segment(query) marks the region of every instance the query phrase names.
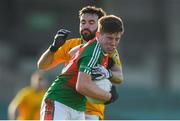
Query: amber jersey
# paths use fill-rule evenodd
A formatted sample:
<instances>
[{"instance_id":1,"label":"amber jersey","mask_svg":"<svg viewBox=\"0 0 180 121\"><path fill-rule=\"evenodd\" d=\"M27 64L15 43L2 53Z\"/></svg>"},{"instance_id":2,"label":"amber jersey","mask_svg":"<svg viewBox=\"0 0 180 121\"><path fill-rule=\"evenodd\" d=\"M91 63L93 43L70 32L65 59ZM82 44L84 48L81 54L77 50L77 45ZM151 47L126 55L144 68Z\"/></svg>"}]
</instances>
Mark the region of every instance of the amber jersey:
<instances>
[{"instance_id":1,"label":"amber jersey","mask_svg":"<svg viewBox=\"0 0 180 121\"><path fill-rule=\"evenodd\" d=\"M61 46L55 54L54 56L54 60L56 63L60 63L65 62L66 64L70 61L70 57L69 54L68 54L71 49L81 44L82 42L81 38L75 38L67 40L66 41L63 46Z\"/></svg>"},{"instance_id":2,"label":"amber jersey","mask_svg":"<svg viewBox=\"0 0 180 121\"><path fill-rule=\"evenodd\" d=\"M39 120L40 118L40 110L41 102L45 92L41 90L40 92L40 90L38 91L31 87L26 87L21 90L20 91L14 99L13 102L13 104L18 106L18 110L19 112L17 118L19 120Z\"/></svg>"}]
</instances>

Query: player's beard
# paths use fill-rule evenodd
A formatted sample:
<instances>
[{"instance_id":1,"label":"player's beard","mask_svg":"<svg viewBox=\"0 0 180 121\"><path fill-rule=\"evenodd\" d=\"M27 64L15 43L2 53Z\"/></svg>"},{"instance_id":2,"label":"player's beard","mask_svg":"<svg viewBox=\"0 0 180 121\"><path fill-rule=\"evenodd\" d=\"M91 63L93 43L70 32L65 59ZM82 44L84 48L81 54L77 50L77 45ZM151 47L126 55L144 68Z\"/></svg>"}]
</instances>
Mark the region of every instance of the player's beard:
<instances>
[{"instance_id":1,"label":"player's beard","mask_svg":"<svg viewBox=\"0 0 180 121\"><path fill-rule=\"evenodd\" d=\"M96 33L97 29L91 32L89 29L85 29L80 32L82 39L86 41L87 42L92 39L96 36ZM85 31L85 30L89 32L89 34L84 34L83 31Z\"/></svg>"}]
</instances>

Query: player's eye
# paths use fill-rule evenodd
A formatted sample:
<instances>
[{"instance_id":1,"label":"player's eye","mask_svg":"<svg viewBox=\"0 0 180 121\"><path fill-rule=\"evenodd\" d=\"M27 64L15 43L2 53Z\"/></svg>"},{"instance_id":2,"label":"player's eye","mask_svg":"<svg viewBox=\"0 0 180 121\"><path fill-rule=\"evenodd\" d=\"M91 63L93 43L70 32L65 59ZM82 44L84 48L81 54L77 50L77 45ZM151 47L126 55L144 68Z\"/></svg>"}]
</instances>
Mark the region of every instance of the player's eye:
<instances>
[{"instance_id":1,"label":"player's eye","mask_svg":"<svg viewBox=\"0 0 180 121\"><path fill-rule=\"evenodd\" d=\"M81 20L81 24L85 24L87 23L83 20L82 22Z\"/></svg>"},{"instance_id":2,"label":"player's eye","mask_svg":"<svg viewBox=\"0 0 180 121\"><path fill-rule=\"evenodd\" d=\"M89 25L90 23L91 25L95 23L95 22L96 21L93 20L89 21Z\"/></svg>"},{"instance_id":3,"label":"player's eye","mask_svg":"<svg viewBox=\"0 0 180 121\"><path fill-rule=\"evenodd\" d=\"M110 37L107 37L108 40L112 40L114 38Z\"/></svg>"},{"instance_id":4,"label":"player's eye","mask_svg":"<svg viewBox=\"0 0 180 121\"><path fill-rule=\"evenodd\" d=\"M120 39L121 38L118 38L114 39L118 42Z\"/></svg>"}]
</instances>

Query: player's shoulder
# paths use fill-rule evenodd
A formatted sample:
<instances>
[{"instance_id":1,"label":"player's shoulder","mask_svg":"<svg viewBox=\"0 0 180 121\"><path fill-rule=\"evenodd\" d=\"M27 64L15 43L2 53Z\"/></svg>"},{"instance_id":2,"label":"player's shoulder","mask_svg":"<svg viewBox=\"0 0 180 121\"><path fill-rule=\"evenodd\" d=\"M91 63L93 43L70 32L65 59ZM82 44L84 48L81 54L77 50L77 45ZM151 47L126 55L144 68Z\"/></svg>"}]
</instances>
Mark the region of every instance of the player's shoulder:
<instances>
[{"instance_id":1,"label":"player's shoulder","mask_svg":"<svg viewBox=\"0 0 180 121\"><path fill-rule=\"evenodd\" d=\"M32 87L28 86L26 87L25 87L20 90L19 90L18 94L21 95L26 95L32 92Z\"/></svg>"},{"instance_id":2,"label":"player's shoulder","mask_svg":"<svg viewBox=\"0 0 180 121\"><path fill-rule=\"evenodd\" d=\"M87 43L83 45L85 48L95 48L96 46L100 46L99 42L96 40L94 39L87 42Z\"/></svg>"},{"instance_id":3,"label":"player's shoulder","mask_svg":"<svg viewBox=\"0 0 180 121\"><path fill-rule=\"evenodd\" d=\"M83 46L85 49L84 48L84 52L90 54L88 55L92 55L94 53L98 53L98 51L101 51L101 47L98 41L97 40L93 40L88 42Z\"/></svg>"},{"instance_id":4,"label":"player's shoulder","mask_svg":"<svg viewBox=\"0 0 180 121\"><path fill-rule=\"evenodd\" d=\"M71 38L67 40L66 39L66 43L81 43L81 38Z\"/></svg>"},{"instance_id":5,"label":"player's shoulder","mask_svg":"<svg viewBox=\"0 0 180 121\"><path fill-rule=\"evenodd\" d=\"M81 44L81 38L73 38L66 40L65 44L62 46L67 49L68 47L69 49L67 50L71 50L70 49Z\"/></svg>"},{"instance_id":6,"label":"player's shoulder","mask_svg":"<svg viewBox=\"0 0 180 121\"><path fill-rule=\"evenodd\" d=\"M112 53L108 56L113 59L116 64L121 65L121 62L118 50L116 49L112 52L114 53Z\"/></svg>"},{"instance_id":7,"label":"player's shoulder","mask_svg":"<svg viewBox=\"0 0 180 121\"><path fill-rule=\"evenodd\" d=\"M25 92L27 91L30 91L31 89L31 87L29 86L25 86L27 87L24 87L20 90Z\"/></svg>"},{"instance_id":8,"label":"player's shoulder","mask_svg":"<svg viewBox=\"0 0 180 121\"><path fill-rule=\"evenodd\" d=\"M91 51L101 51L101 47L99 41L95 40L91 42L90 41L89 48Z\"/></svg>"}]
</instances>

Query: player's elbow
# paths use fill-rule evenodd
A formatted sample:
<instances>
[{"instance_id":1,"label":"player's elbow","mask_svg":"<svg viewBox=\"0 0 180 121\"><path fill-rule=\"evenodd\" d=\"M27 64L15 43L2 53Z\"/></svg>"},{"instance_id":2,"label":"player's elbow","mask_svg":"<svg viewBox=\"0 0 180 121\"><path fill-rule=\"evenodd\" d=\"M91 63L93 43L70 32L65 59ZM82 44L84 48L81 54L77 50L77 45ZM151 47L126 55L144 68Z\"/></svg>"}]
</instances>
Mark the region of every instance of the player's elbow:
<instances>
[{"instance_id":1,"label":"player's elbow","mask_svg":"<svg viewBox=\"0 0 180 121\"><path fill-rule=\"evenodd\" d=\"M37 66L38 69L40 70L47 71L49 68L42 63L43 62L38 61Z\"/></svg>"},{"instance_id":2,"label":"player's elbow","mask_svg":"<svg viewBox=\"0 0 180 121\"><path fill-rule=\"evenodd\" d=\"M76 85L76 91L83 95L86 95L87 94L90 87L89 81L90 82L91 81L91 77L87 74L83 72L79 72Z\"/></svg>"},{"instance_id":3,"label":"player's elbow","mask_svg":"<svg viewBox=\"0 0 180 121\"><path fill-rule=\"evenodd\" d=\"M78 84L76 84L76 91L80 93L84 92L83 91L83 86L82 86Z\"/></svg>"},{"instance_id":4,"label":"player's elbow","mask_svg":"<svg viewBox=\"0 0 180 121\"><path fill-rule=\"evenodd\" d=\"M122 77L118 77L120 78L117 78L116 82L118 83L116 84L121 84L123 82L123 78Z\"/></svg>"},{"instance_id":5,"label":"player's elbow","mask_svg":"<svg viewBox=\"0 0 180 121\"><path fill-rule=\"evenodd\" d=\"M46 68L42 65L39 63L37 63L37 68L40 70L45 70Z\"/></svg>"},{"instance_id":6,"label":"player's elbow","mask_svg":"<svg viewBox=\"0 0 180 121\"><path fill-rule=\"evenodd\" d=\"M110 79L111 82L117 84L121 84L123 81L123 77L119 76L121 77L118 77Z\"/></svg>"},{"instance_id":7,"label":"player's elbow","mask_svg":"<svg viewBox=\"0 0 180 121\"><path fill-rule=\"evenodd\" d=\"M76 86L76 91L80 93L80 94L84 94L84 93L86 89L86 87L84 83L77 83Z\"/></svg>"}]
</instances>

